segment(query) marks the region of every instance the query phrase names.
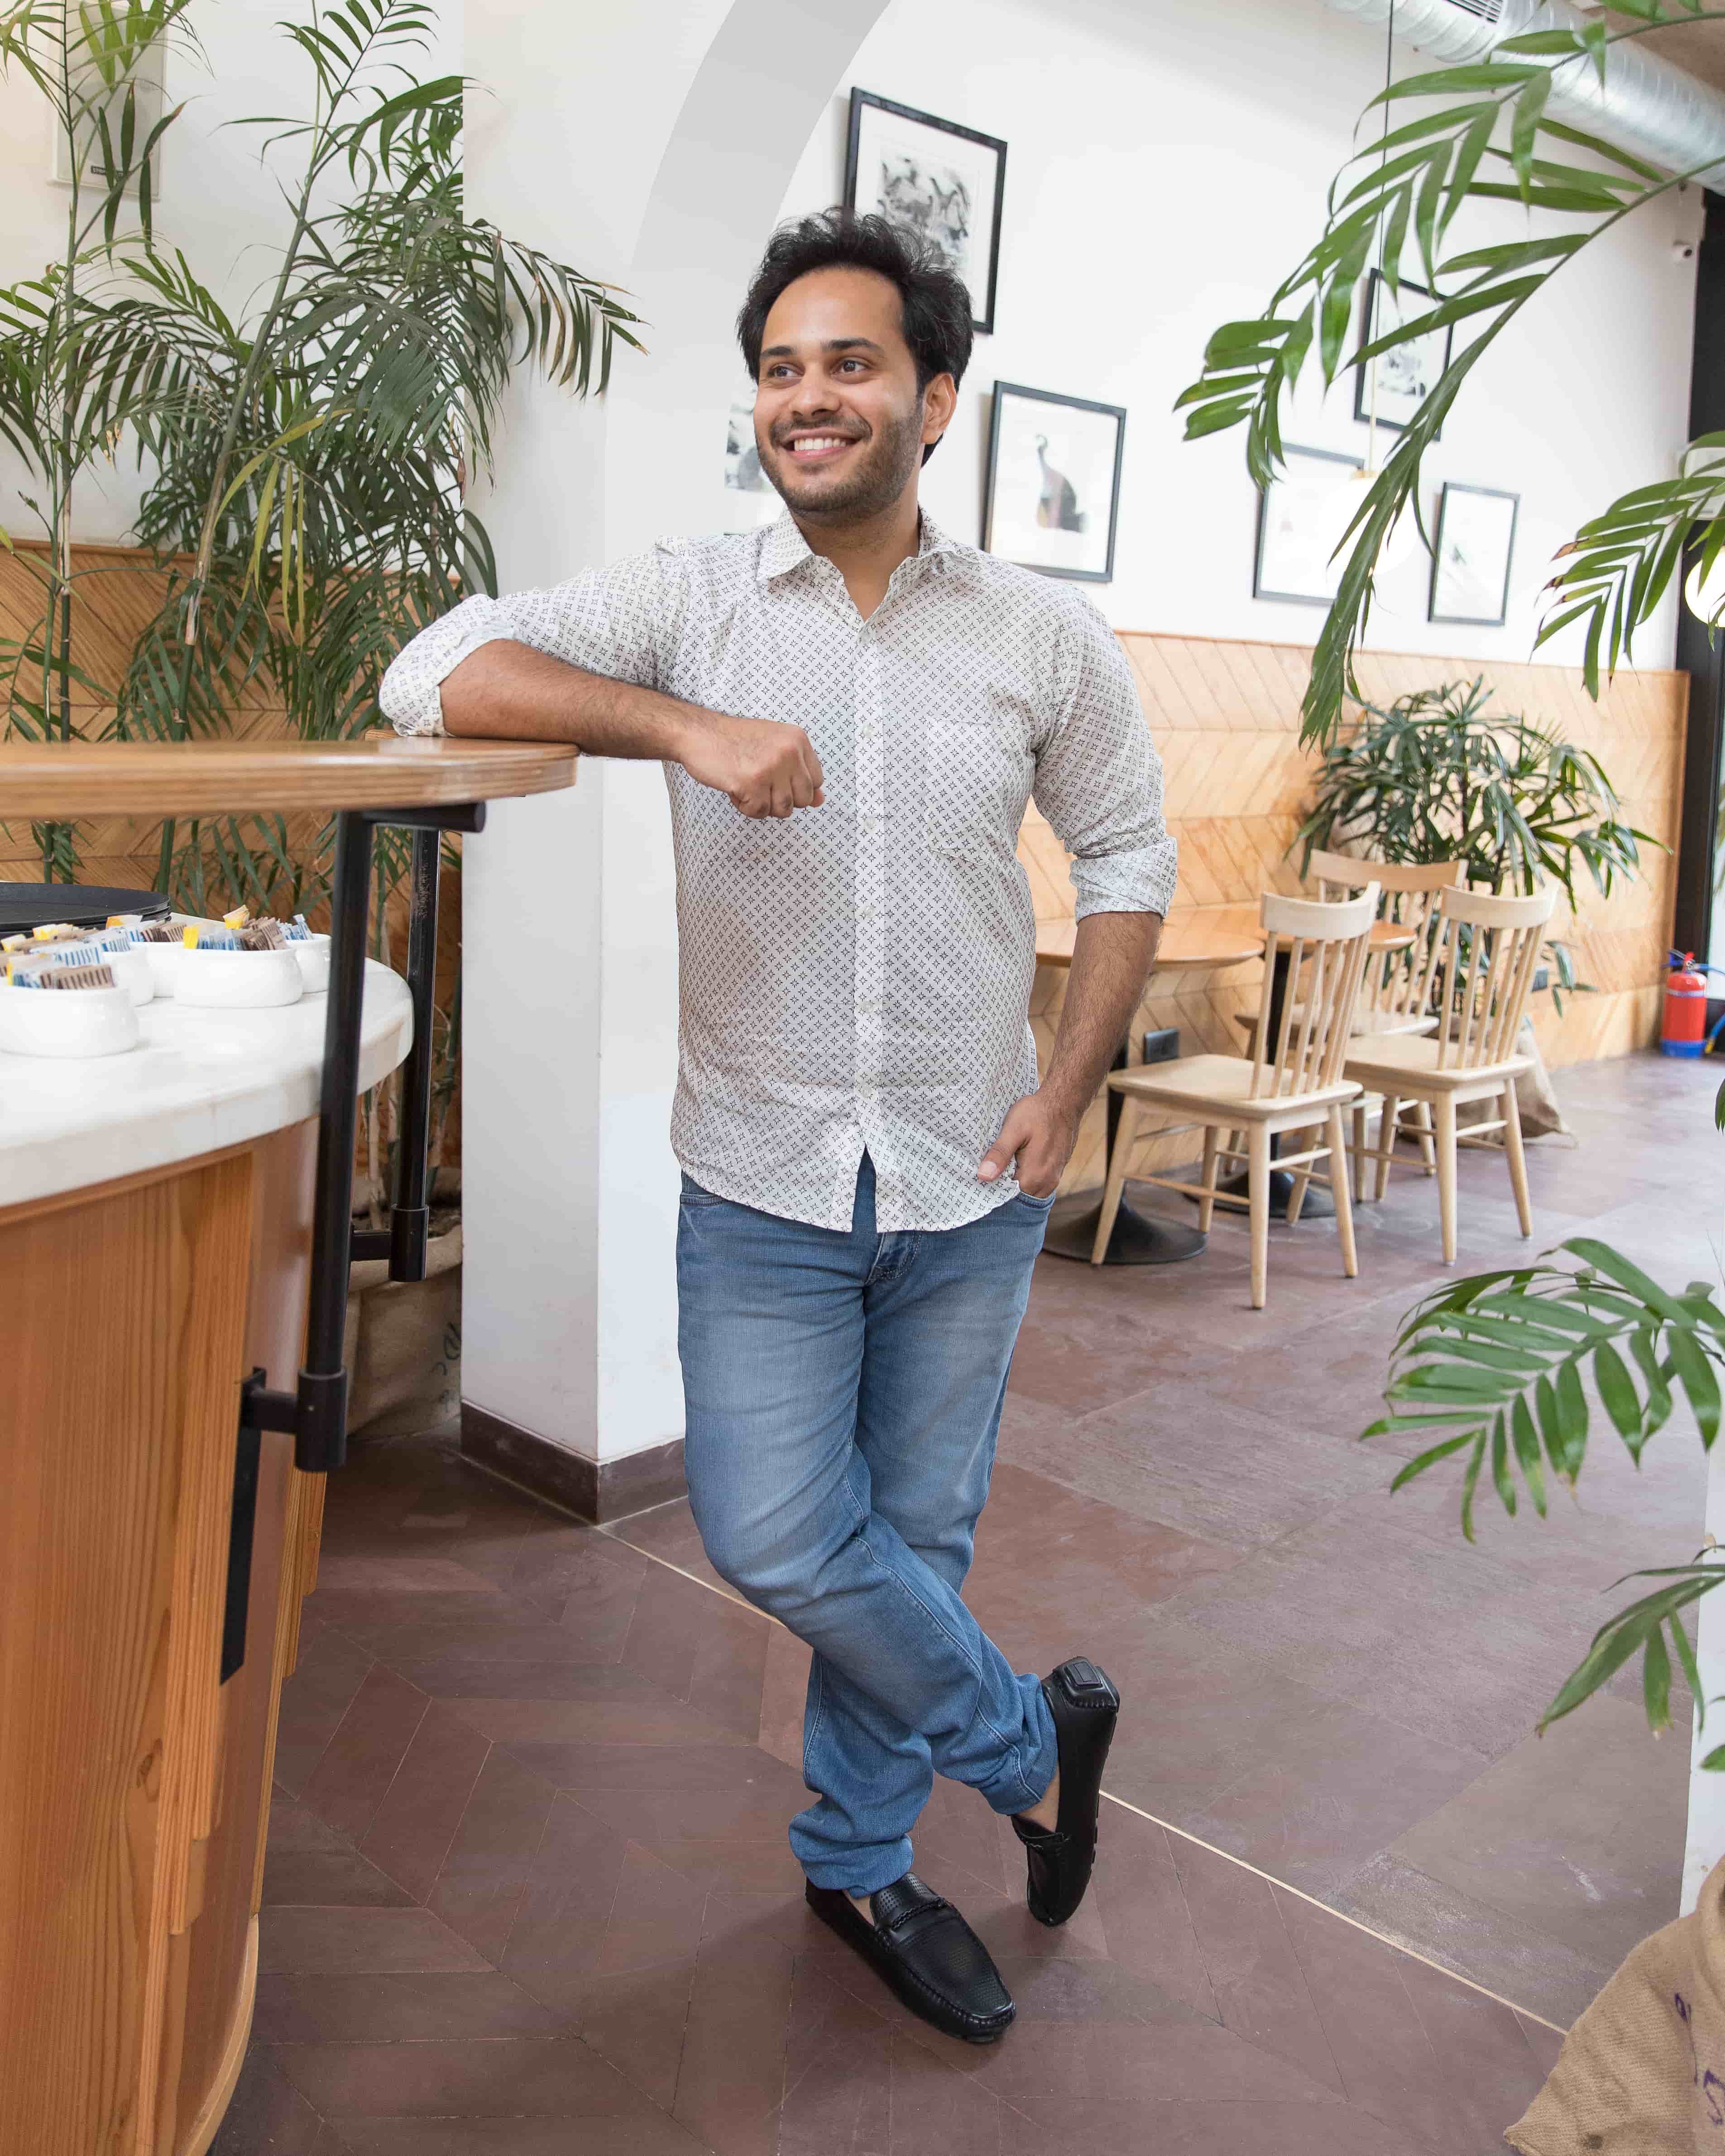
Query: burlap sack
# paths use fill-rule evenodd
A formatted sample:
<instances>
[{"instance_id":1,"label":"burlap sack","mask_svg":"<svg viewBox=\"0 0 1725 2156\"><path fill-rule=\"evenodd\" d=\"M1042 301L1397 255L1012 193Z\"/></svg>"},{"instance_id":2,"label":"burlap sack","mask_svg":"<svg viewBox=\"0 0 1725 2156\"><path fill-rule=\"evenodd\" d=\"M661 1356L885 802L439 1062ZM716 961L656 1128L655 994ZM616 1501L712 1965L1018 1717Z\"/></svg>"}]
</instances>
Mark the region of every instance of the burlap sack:
<instances>
[{"instance_id":1,"label":"burlap sack","mask_svg":"<svg viewBox=\"0 0 1725 2156\"><path fill-rule=\"evenodd\" d=\"M424 1282L389 1283L388 1260L363 1260L352 1265L345 1358L350 1377L348 1430L354 1434L382 1424L390 1435L426 1428L445 1419L459 1408L462 1238L459 1223L429 1240Z\"/></svg>"},{"instance_id":2,"label":"burlap sack","mask_svg":"<svg viewBox=\"0 0 1725 2156\"><path fill-rule=\"evenodd\" d=\"M1725 1861L1705 1881L1696 1911L1654 1934L1634 1950L1571 2030L1543 2090L1504 2138L1522 2156L1712 2156L1725 2148Z\"/></svg>"},{"instance_id":3,"label":"burlap sack","mask_svg":"<svg viewBox=\"0 0 1725 2156\"><path fill-rule=\"evenodd\" d=\"M1577 1142L1563 1115L1530 1019L1524 1017L1516 1045L1517 1053L1531 1057L1532 1067L1518 1075L1516 1083L1517 1101L1524 1137L1529 1139L1553 1136L1565 1137L1572 1146ZM1496 1117L1496 1100L1462 1105L1458 1111L1458 1126L1465 1132L1469 1123ZM1488 1142L1501 1144L1501 1134L1493 1133Z\"/></svg>"}]
</instances>

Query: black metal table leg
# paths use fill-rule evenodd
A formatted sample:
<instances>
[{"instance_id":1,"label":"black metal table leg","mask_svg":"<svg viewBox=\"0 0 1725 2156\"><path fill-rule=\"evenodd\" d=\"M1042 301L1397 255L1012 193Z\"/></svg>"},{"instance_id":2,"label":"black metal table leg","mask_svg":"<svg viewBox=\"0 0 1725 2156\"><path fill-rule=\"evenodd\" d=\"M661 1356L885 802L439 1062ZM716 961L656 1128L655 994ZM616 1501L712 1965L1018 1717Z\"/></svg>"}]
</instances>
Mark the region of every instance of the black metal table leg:
<instances>
[{"instance_id":1,"label":"black metal table leg","mask_svg":"<svg viewBox=\"0 0 1725 2156\"><path fill-rule=\"evenodd\" d=\"M1194 1228L1135 1211L1123 1195L1102 1262L1106 1265L1137 1265L1173 1263L1195 1256L1207 1246L1207 1235ZM1101 1199L1086 1193L1057 1201L1051 1211L1043 1246L1045 1254L1090 1263L1101 1209ZM1106 1162L1111 1162L1124 1097L1111 1086L1107 1097ZM1127 1068L1127 1045L1123 1040L1110 1068L1116 1070Z\"/></svg>"},{"instance_id":2,"label":"black metal table leg","mask_svg":"<svg viewBox=\"0 0 1725 2156\"><path fill-rule=\"evenodd\" d=\"M256 1372L242 1386L241 1429L289 1432L295 1437L295 1464L302 1473L326 1472L345 1463L348 1380L344 1351L350 1263L356 1255L388 1255L393 1279L423 1279L429 1213L427 1154L432 1058L432 990L435 961L439 834L445 830L479 831L485 824L483 803L441 808L340 811L336 817L331 929L331 963L321 1087L309 1307L305 1352L295 1394L272 1391ZM413 1041L404 1069L396 1197L390 1231L357 1236L352 1228L352 1181L373 829L382 824L415 830L408 968L414 1018Z\"/></svg>"}]
</instances>

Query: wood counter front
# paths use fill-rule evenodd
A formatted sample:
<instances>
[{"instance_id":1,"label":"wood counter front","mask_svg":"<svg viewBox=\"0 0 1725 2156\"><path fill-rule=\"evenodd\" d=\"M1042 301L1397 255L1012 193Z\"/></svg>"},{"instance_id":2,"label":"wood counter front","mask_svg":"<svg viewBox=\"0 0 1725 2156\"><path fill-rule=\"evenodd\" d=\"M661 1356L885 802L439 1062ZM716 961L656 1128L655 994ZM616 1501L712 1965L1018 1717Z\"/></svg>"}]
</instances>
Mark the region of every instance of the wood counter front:
<instances>
[{"instance_id":1,"label":"wood counter front","mask_svg":"<svg viewBox=\"0 0 1725 2156\"><path fill-rule=\"evenodd\" d=\"M290 1438L264 1436L244 1666L218 1684L240 1373L260 1364L279 1382L296 1366L306 1300L315 1122L305 1122L221 1154L0 1212L0 1286L8 1368L0 1393L0 2147L34 2156L200 2156L218 2125L245 2049L256 1971L256 1920L279 1685L293 1665L300 1602L314 1573L323 1482L292 1470Z\"/></svg>"},{"instance_id":2,"label":"wood counter front","mask_svg":"<svg viewBox=\"0 0 1725 2156\"><path fill-rule=\"evenodd\" d=\"M263 1435L244 1665L220 1681L241 1382L254 1367L278 1389L292 1385L305 1331L322 1024L313 1045L301 1011L234 1013L213 1040L172 1004L131 1055L62 1069L0 1056L0 1167L13 1155L0 1239L0 2156L202 2156L219 2126L246 2051L258 1967L257 1917L280 1690L295 1659L300 1604L315 1575L324 1481L295 1471L290 1437ZM11 744L0 748L0 810L9 816L191 815L244 809L403 808L549 791L572 783L572 752L532 745L411 742L381 736L348 744ZM374 967L367 973L358 1079L367 1085L406 1053L407 989Z\"/></svg>"}]
</instances>

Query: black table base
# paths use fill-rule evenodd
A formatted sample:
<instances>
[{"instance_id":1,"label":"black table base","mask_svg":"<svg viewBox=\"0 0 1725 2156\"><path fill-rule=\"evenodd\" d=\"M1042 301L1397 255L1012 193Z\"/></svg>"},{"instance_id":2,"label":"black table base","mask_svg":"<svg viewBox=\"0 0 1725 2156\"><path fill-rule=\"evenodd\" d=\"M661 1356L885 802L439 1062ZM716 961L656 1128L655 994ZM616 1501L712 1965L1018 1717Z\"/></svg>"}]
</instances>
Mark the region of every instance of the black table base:
<instances>
[{"instance_id":1,"label":"black table base","mask_svg":"<svg viewBox=\"0 0 1725 2156\"><path fill-rule=\"evenodd\" d=\"M1296 1178L1291 1172L1273 1168L1269 1179L1271 1225L1288 1224L1285 1214ZM1308 1183L1296 1225L1301 1221L1334 1218L1334 1201L1328 1189L1315 1179ZM1218 1182L1218 1195L1232 1195L1244 1201L1249 1198L1249 1177L1243 1173ZM1202 1194L1195 1185L1185 1194L1196 1204Z\"/></svg>"},{"instance_id":2,"label":"black table base","mask_svg":"<svg viewBox=\"0 0 1725 2156\"><path fill-rule=\"evenodd\" d=\"M1102 1263L1106 1265L1147 1265L1177 1262L1195 1256L1206 1247L1207 1237L1199 1230L1168 1219L1135 1211L1123 1197ZM1089 1263L1102 1206L1099 1197L1088 1192L1057 1201L1051 1211L1043 1246L1045 1254Z\"/></svg>"}]
</instances>

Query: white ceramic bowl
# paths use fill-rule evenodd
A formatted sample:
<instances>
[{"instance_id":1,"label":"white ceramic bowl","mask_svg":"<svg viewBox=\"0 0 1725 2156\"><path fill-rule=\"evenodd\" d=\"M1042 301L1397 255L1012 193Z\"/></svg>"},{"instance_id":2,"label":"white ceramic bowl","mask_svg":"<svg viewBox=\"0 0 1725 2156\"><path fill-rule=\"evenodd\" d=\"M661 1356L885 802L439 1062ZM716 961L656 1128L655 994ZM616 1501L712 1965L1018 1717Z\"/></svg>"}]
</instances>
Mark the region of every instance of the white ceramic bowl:
<instances>
[{"instance_id":1,"label":"white ceramic bowl","mask_svg":"<svg viewBox=\"0 0 1725 2156\"><path fill-rule=\"evenodd\" d=\"M199 916L187 916L176 912L170 915L168 923L175 933L172 942L145 942L133 947L142 953L151 976L154 995L157 999L171 999L175 994L178 961L184 949L180 933L187 924L203 928L215 928L221 924Z\"/></svg>"},{"instance_id":2,"label":"white ceramic bowl","mask_svg":"<svg viewBox=\"0 0 1725 2156\"><path fill-rule=\"evenodd\" d=\"M330 974L330 937L326 934L314 935L309 941L293 941L285 947L299 965L305 993L313 995L327 990Z\"/></svg>"},{"instance_id":3,"label":"white ceramic bowl","mask_svg":"<svg viewBox=\"0 0 1725 2156\"><path fill-rule=\"evenodd\" d=\"M0 984L0 1051L44 1057L92 1057L118 1053L139 1044L141 1025L130 992L124 987L69 991L29 989Z\"/></svg>"},{"instance_id":4,"label":"white ceramic bowl","mask_svg":"<svg viewBox=\"0 0 1725 2156\"><path fill-rule=\"evenodd\" d=\"M300 968L290 950L284 948L258 952L181 947L172 966L173 996L184 1005L214 1009L253 1009L278 1007L298 1002L304 990Z\"/></svg>"}]
</instances>

